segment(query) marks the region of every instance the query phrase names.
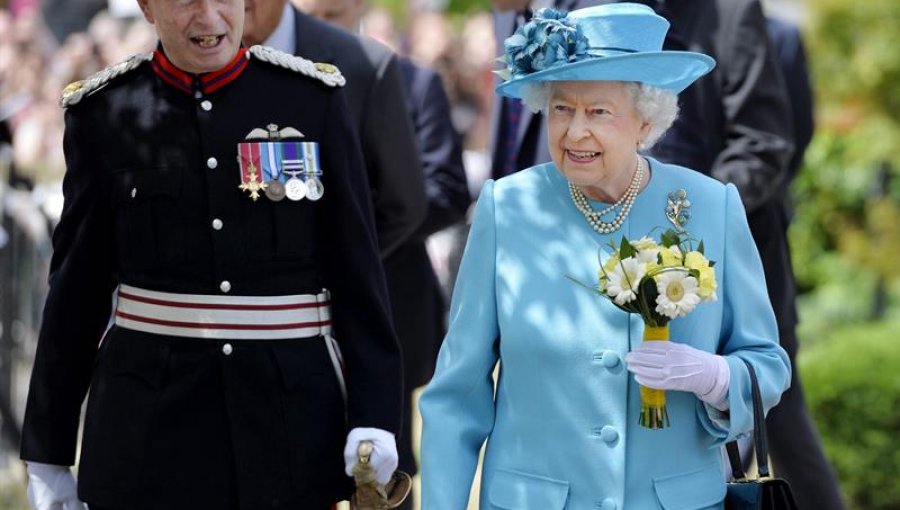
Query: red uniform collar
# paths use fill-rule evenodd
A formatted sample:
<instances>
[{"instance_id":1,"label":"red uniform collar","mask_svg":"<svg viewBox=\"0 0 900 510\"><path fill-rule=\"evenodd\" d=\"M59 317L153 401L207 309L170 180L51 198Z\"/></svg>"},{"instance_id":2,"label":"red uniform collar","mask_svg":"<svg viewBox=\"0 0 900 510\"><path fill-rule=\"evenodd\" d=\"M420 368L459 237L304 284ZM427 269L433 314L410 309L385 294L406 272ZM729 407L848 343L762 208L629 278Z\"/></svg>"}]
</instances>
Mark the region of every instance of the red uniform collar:
<instances>
[{"instance_id":1,"label":"red uniform collar","mask_svg":"<svg viewBox=\"0 0 900 510\"><path fill-rule=\"evenodd\" d=\"M236 79L248 65L248 61L246 57L247 49L241 46L232 60L222 68L216 71L202 74L193 74L187 73L176 67L166 56L162 48L157 48L154 53L151 65L154 72L165 82L186 93L192 94L197 91L207 95L221 88Z\"/></svg>"}]
</instances>

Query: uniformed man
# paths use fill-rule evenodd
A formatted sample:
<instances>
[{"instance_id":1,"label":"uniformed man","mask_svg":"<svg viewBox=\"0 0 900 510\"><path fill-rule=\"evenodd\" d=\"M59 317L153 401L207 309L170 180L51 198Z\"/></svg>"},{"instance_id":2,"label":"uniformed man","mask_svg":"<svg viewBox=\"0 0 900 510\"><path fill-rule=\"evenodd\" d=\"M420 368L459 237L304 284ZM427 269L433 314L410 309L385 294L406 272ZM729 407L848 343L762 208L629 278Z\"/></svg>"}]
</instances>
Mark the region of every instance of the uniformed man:
<instances>
[{"instance_id":1,"label":"uniformed man","mask_svg":"<svg viewBox=\"0 0 900 510\"><path fill-rule=\"evenodd\" d=\"M345 475L344 448L352 452L363 439L375 443L372 461L381 484L388 480L397 463L394 437L401 415L400 355L392 327L374 233L370 199L358 145L340 88L344 81L339 70L262 47L240 48L244 9L242 0L139 0L145 18L156 26L161 43L153 54L136 56L66 89L62 100L66 113L64 209L56 231L49 289L26 410L21 454L28 467L30 501L36 509L78 508L84 500L94 509L324 509L349 496L353 481ZM76 495L69 466L73 464L81 404L89 388ZM113 324L106 332L114 290L118 292Z\"/></svg>"}]
</instances>

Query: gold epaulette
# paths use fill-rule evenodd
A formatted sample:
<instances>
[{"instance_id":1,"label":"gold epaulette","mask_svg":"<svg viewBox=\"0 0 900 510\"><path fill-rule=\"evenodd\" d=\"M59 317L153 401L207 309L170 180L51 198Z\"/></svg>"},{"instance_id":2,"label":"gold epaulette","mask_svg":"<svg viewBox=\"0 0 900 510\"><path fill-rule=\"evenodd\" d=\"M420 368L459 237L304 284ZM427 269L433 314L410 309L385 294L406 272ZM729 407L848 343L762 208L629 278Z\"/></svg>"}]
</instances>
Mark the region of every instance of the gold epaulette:
<instances>
[{"instance_id":1,"label":"gold epaulette","mask_svg":"<svg viewBox=\"0 0 900 510\"><path fill-rule=\"evenodd\" d=\"M332 64L322 63L315 63L309 60L283 52L267 46L255 45L250 47L247 54L247 58L254 57L265 62L280 66L319 80L331 87L344 86L346 81L338 68Z\"/></svg>"},{"instance_id":2,"label":"gold epaulette","mask_svg":"<svg viewBox=\"0 0 900 510\"><path fill-rule=\"evenodd\" d=\"M143 63L152 59L154 53L143 53L130 56L124 60L93 74L84 80L73 82L66 86L62 92L59 102L60 106L64 108L78 103L82 98L99 90L116 78L138 67Z\"/></svg>"}]
</instances>

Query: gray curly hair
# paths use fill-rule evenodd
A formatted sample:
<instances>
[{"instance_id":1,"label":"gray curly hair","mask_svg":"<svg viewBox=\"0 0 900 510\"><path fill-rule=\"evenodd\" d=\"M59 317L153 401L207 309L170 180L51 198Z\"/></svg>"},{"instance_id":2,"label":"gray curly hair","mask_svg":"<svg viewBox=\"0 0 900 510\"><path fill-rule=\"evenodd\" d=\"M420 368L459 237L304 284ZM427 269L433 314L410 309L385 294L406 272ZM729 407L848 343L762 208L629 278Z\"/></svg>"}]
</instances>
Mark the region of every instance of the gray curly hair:
<instances>
[{"instance_id":1,"label":"gray curly hair","mask_svg":"<svg viewBox=\"0 0 900 510\"><path fill-rule=\"evenodd\" d=\"M634 105L639 114L651 127L647 137L643 142L643 148L648 149L654 145L671 126L677 117L679 109L676 94L667 90L637 82L622 82L631 96ZM552 85L553 81L537 81L523 85L521 91L522 101L528 109L534 113L542 112L546 114L548 108Z\"/></svg>"}]
</instances>

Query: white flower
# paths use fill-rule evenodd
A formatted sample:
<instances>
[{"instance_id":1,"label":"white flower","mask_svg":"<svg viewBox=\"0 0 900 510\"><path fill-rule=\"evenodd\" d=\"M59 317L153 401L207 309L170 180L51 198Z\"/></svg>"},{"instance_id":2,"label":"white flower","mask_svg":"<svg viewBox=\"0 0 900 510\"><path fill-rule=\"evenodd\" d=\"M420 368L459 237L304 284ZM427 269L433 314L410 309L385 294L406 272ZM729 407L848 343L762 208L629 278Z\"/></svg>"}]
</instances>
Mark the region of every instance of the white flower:
<instances>
[{"instance_id":1,"label":"white flower","mask_svg":"<svg viewBox=\"0 0 900 510\"><path fill-rule=\"evenodd\" d=\"M606 293L620 306L632 301L637 297L637 290L641 280L646 273L646 264L641 263L633 257L630 257L625 259L612 270L608 274L608 284L606 288Z\"/></svg>"},{"instance_id":2,"label":"white flower","mask_svg":"<svg viewBox=\"0 0 900 510\"><path fill-rule=\"evenodd\" d=\"M659 294L656 300L656 311L661 314L673 319L679 316L683 316L692 311L700 301L697 279L682 271L667 271L656 276L657 288Z\"/></svg>"}]
</instances>

